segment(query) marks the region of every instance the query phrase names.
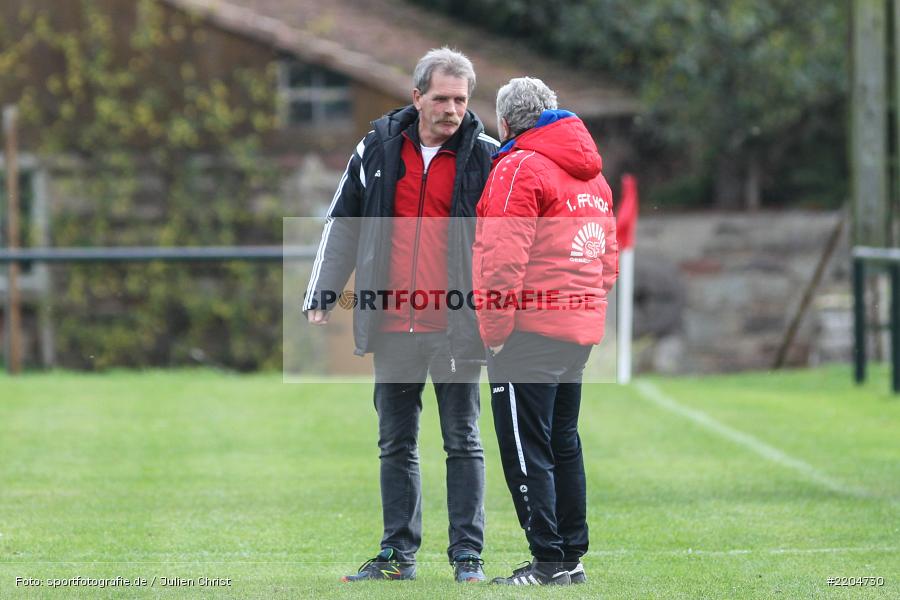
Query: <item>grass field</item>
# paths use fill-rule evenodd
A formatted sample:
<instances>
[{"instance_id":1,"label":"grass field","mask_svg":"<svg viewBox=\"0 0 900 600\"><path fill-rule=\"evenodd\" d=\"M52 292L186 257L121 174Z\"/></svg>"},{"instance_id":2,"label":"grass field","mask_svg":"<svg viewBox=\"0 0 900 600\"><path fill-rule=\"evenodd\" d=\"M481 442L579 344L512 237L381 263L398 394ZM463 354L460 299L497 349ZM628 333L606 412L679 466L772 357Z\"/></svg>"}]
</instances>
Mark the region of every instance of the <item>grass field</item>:
<instances>
[{"instance_id":1,"label":"grass field","mask_svg":"<svg viewBox=\"0 0 900 600\"><path fill-rule=\"evenodd\" d=\"M285 385L279 374L240 376L207 371L87 374L52 373L0 379L0 597L5 598L479 598L900 598L900 401L887 394L887 372L878 369L867 387L854 388L848 367L834 367L815 371L686 379L648 379L627 388L601 385L587 387L580 421L588 474L592 547L585 561L590 584L562 589L511 589L454 585L445 559L446 517L442 451L433 396L426 398L420 443L424 491L425 535L416 582L346 585L337 581L377 551L380 532L375 416L367 384ZM503 480L487 401L482 422L488 469L486 569L489 576L505 574L527 554ZM47 578L231 578L227 587L135 588L47 588ZM883 577L882 587L831 587L827 577ZM41 588L16 587L16 576L46 580Z\"/></svg>"}]
</instances>

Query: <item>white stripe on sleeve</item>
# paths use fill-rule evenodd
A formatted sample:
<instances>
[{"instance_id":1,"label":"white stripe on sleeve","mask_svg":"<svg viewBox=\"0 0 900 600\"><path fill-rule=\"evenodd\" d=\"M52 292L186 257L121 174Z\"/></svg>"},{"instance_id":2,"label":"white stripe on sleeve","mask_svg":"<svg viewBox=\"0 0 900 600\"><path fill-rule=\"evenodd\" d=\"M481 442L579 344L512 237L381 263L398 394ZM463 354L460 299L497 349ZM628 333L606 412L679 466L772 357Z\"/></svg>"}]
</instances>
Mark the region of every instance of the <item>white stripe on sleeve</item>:
<instances>
[{"instance_id":1,"label":"white stripe on sleeve","mask_svg":"<svg viewBox=\"0 0 900 600\"><path fill-rule=\"evenodd\" d=\"M325 250L334 219L332 213L347 181L352 157L351 157L343 174L328 210L326 214L326 220L322 236L313 265L305 299L302 310L306 311L311 309L314 291L316 290L324 257Z\"/></svg>"},{"instance_id":2,"label":"white stripe on sleeve","mask_svg":"<svg viewBox=\"0 0 900 600\"><path fill-rule=\"evenodd\" d=\"M497 147L500 147L500 142L494 138L482 132L478 134L478 139L489 143Z\"/></svg>"}]
</instances>

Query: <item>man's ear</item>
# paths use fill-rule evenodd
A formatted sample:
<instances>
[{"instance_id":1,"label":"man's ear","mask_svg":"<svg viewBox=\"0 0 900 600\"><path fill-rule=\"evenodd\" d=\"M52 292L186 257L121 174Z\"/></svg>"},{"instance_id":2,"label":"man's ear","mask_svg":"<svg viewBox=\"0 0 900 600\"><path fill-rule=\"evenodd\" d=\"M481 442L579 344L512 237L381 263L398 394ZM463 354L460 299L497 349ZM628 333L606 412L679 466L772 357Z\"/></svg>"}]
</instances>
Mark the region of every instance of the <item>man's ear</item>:
<instances>
[{"instance_id":1,"label":"man's ear","mask_svg":"<svg viewBox=\"0 0 900 600\"><path fill-rule=\"evenodd\" d=\"M421 110L422 99L423 95L418 88L413 88L412 95L413 103L417 110Z\"/></svg>"},{"instance_id":2,"label":"man's ear","mask_svg":"<svg viewBox=\"0 0 900 600\"><path fill-rule=\"evenodd\" d=\"M498 125L499 130L498 132L503 143L512 137L508 123L505 118L500 118Z\"/></svg>"}]
</instances>

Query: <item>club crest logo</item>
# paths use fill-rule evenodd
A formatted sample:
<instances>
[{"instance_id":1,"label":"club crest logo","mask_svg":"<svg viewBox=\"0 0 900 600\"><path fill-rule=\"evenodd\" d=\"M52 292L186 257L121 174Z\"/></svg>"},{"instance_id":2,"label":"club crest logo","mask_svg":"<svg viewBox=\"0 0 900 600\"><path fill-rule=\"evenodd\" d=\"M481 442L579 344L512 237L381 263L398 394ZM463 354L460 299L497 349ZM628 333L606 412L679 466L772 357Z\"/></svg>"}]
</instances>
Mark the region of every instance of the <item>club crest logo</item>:
<instances>
[{"instance_id":1,"label":"club crest logo","mask_svg":"<svg viewBox=\"0 0 900 600\"><path fill-rule=\"evenodd\" d=\"M605 234L600 224L592 222L584 225L573 238L570 256L570 261L581 263L588 263L598 258L605 253L606 245Z\"/></svg>"}]
</instances>

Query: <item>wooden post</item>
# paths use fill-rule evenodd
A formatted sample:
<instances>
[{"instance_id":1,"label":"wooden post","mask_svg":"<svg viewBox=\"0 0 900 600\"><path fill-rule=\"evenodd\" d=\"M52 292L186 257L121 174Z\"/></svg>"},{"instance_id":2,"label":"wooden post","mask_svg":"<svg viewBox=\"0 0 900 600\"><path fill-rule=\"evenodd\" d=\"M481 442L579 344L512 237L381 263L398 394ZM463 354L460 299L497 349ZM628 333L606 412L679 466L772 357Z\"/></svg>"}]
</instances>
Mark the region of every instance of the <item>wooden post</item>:
<instances>
[{"instance_id":1,"label":"wooden post","mask_svg":"<svg viewBox=\"0 0 900 600\"><path fill-rule=\"evenodd\" d=\"M837 222L827 242L811 279L805 289L799 305L793 316L777 353L773 366L775 370L783 368L787 360L788 353L804 318L813 302L816 291L821 282L831 258L841 239L846 218L846 210L842 210L838 214Z\"/></svg>"},{"instance_id":2,"label":"wooden post","mask_svg":"<svg viewBox=\"0 0 900 600\"><path fill-rule=\"evenodd\" d=\"M891 34L892 54L891 70L893 88L890 92L892 99L894 122L893 159L891 174L891 184L889 204L890 221L888 225L888 242L891 246L895 245L898 239L897 224L897 207L900 202L900 128L900 110L897 109L900 105L900 0L889 0L889 10L892 10L892 23Z\"/></svg>"},{"instance_id":3,"label":"wooden post","mask_svg":"<svg viewBox=\"0 0 900 600\"><path fill-rule=\"evenodd\" d=\"M7 195L7 230L8 248L14 249L19 247L19 179L17 156L17 111L15 106L9 105L3 108L3 129L5 141L5 152ZM19 263L11 262L8 268L7 338L8 342L7 367L9 373L14 374L21 372L22 364L21 311L21 301L18 287Z\"/></svg>"},{"instance_id":4,"label":"wooden post","mask_svg":"<svg viewBox=\"0 0 900 600\"><path fill-rule=\"evenodd\" d=\"M887 233L890 229L887 192L887 116L888 112L887 67L887 6L884 0L853 0L852 29L852 92L850 156L851 160L853 215L854 219L853 240L854 245L885 246L888 239Z\"/></svg>"}]
</instances>

